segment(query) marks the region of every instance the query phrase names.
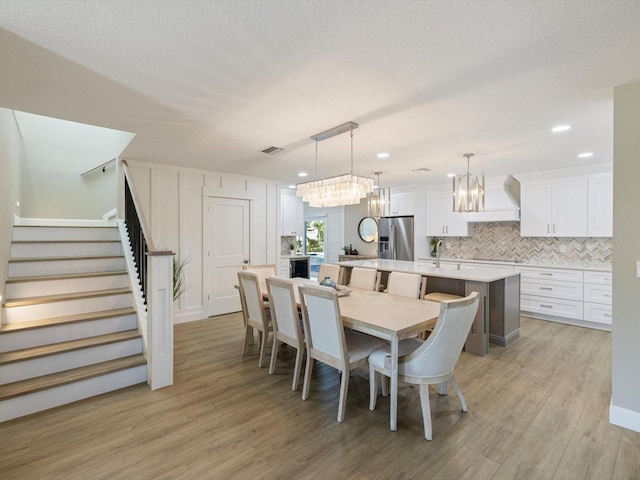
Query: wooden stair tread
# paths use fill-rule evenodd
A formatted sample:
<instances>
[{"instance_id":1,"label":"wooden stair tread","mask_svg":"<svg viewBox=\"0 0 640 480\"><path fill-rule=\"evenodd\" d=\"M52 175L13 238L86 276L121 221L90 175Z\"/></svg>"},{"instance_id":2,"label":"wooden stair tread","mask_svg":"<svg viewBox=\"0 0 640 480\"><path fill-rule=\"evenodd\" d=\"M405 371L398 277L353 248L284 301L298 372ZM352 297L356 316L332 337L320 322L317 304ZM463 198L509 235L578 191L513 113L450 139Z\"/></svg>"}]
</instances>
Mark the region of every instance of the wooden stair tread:
<instances>
[{"instance_id":1,"label":"wooden stair tread","mask_svg":"<svg viewBox=\"0 0 640 480\"><path fill-rule=\"evenodd\" d=\"M62 372L20 381L4 385L0 385L0 401L44 390L103 375L144 365L146 364L146 360L142 354L126 357L99 363Z\"/></svg>"},{"instance_id":2,"label":"wooden stair tread","mask_svg":"<svg viewBox=\"0 0 640 480\"><path fill-rule=\"evenodd\" d=\"M76 323L86 321L90 321L125 315L135 314L136 310L132 307L79 314L48 318L26 322L3 324L0 328L0 335L8 333L48 327L58 325Z\"/></svg>"},{"instance_id":3,"label":"wooden stair tread","mask_svg":"<svg viewBox=\"0 0 640 480\"><path fill-rule=\"evenodd\" d=\"M69 300L90 298L122 294L131 292L130 287L125 287L121 288L83 292L77 292L66 294L58 294L34 297L28 297L17 299L7 299L3 306L7 308L48 303Z\"/></svg>"},{"instance_id":4,"label":"wooden stair tread","mask_svg":"<svg viewBox=\"0 0 640 480\"><path fill-rule=\"evenodd\" d=\"M58 275L35 276L21 277L13 277L6 280L6 284L13 283L18 283L34 281L42 281L59 280L81 278L101 277L105 276L124 275L128 273L124 270L119 270L117 271L105 271L85 273L64 274Z\"/></svg>"},{"instance_id":5,"label":"wooden stair tread","mask_svg":"<svg viewBox=\"0 0 640 480\"><path fill-rule=\"evenodd\" d=\"M74 351L92 347L114 343L139 338L141 337L140 333L135 329L79 339L23 349L0 353L0 365L5 365L10 363L44 357L56 354Z\"/></svg>"},{"instance_id":6,"label":"wooden stair tread","mask_svg":"<svg viewBox=\"0 0 640 480\"><path fill-rule=\"evenodd\" d=\"M110 228L114 229L118 228L117 225L106 225L102 224L90 225L59 225L49 224L47 225L14 225L13 229L14 228L74 228L78 228L82 229L91 228Z\"/></svg>"},{"instance_id":7,"label":"wooden stair tread","mask_svg":"<svg viewBox=\"0 0 640 480\"><path fill-rule=\"evenodd\" d=\"M103 259L113 259L122 258L125 256L122 254L117 254L115 255L99 255L77 256L66 256L34 257L9 258L8 263L24 263L31 262L54 261L69 261L80 260Z\"/></svg>"},{"instance_id":8,"label":"wooden stair tread","mask_svg":"<svg viewBox=\"0 0 640 480\"><path fill-rule=\"evenodd\" d=\"M14 240L10 243L15 244L53 244L70 243L74 244L79 243L120 243L120 239L115 239L111 240L107 239L92 239L78 240L74 239L64 240L57 239L59 240Z\"/></svg>"}]
</instances>

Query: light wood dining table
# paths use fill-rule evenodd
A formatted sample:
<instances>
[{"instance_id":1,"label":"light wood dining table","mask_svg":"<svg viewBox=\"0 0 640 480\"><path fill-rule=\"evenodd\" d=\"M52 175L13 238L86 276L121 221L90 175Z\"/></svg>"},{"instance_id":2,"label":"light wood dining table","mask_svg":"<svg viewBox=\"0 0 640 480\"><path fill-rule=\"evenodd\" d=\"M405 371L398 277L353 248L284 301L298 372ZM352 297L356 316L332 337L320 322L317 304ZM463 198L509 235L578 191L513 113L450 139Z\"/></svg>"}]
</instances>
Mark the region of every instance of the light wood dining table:
<instances>
[{"instance_id":1,"label":"light wood dining table","mask_svg":"<svg viewBox=\"0 0 640 480\"><path fill-rule=\"evenodd\" d=\"M390 429L395 432L397 428L398 363L399 343L401 339L414 336L434 326L440 312L440 303L424 300L410 298L378 292L356 289L352 289L351 294L339 296L339 305L343 323L347 328L374 336L390 342L391 375L390 380ZM310 279L292 278L296 301L299 306L299 296L298 287L307 284L318 284ZM261 285L262 291L266 293L266 285Z\"/></svg>"}]
</instances>

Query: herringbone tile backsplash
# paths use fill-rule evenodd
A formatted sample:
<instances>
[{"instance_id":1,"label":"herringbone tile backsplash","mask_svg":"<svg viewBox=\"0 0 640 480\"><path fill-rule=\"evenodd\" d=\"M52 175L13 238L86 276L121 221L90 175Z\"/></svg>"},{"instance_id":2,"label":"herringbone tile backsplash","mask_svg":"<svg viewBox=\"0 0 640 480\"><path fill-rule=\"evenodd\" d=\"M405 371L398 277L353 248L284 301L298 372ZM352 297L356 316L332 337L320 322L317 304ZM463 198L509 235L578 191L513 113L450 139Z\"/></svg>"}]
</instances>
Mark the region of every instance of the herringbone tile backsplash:
<instances>
[{"instance_id":1,"label":"herringbone tile backsplash","mask_svg":"<svg viewBox=\"0 0 640 480\"><path fill-rule=\"evenodd\" d=\"M444 239L445 249L442 253L443 257L451 258L470 259L474 258L496 260L523 260L529 263L544 264L572 265L577 264L599 268L607 268L611 267L612 249L612 238L562 238L520 237L520 222L491 222L475 224L473 237L457 237Z\"/></svg>"}]
</instances>

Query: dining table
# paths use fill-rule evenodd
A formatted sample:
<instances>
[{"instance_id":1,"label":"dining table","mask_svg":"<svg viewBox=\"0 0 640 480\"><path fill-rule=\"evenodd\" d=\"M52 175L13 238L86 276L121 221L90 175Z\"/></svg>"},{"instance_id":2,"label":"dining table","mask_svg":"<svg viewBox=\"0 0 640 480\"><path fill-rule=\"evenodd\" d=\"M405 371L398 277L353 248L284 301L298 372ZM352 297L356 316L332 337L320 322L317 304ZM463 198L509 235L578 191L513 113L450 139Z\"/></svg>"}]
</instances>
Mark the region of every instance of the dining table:
<instances>
[{"instance_id":1,"label":"dining table","mask_svg":"<svg viewBox=\"0 0 640 480\"><path fill-rule=\"evenodd\" d=\"M438 317L441 305L437 302L394 295L386 293L357 289L337 290L342 321L345 327L382 339L390 343L390 430L397 431L398 368L399 362L399 342L404 338L412 337L433 327ZM298 286L318 283L312 280L303 278L292 278L296 303L300 306ZM262 291L266 293L266 286L261 284Z\"/></svg>"}]
</instances>

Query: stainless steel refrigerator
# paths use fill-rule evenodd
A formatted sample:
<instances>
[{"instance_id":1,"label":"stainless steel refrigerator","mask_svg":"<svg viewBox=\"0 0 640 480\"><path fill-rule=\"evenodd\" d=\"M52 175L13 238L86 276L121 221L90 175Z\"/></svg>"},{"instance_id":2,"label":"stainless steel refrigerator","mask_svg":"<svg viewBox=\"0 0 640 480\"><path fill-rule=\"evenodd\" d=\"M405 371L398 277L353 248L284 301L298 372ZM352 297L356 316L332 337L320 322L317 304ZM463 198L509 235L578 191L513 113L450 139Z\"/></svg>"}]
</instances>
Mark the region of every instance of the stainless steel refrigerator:
<instances>
[{"instance_id":1,"label":"stainless steel refrigerator","mask_svg":"<svg viewBox=\"0 0 640 480\"><path fill-rule=\"evenodd\" d=\"M414 261L414 216L400 216L398 217L384 217L379 219L378 224L378 235L379 239L378 252L378 258L382 259Z\"/></svg>"}]
</instances>

